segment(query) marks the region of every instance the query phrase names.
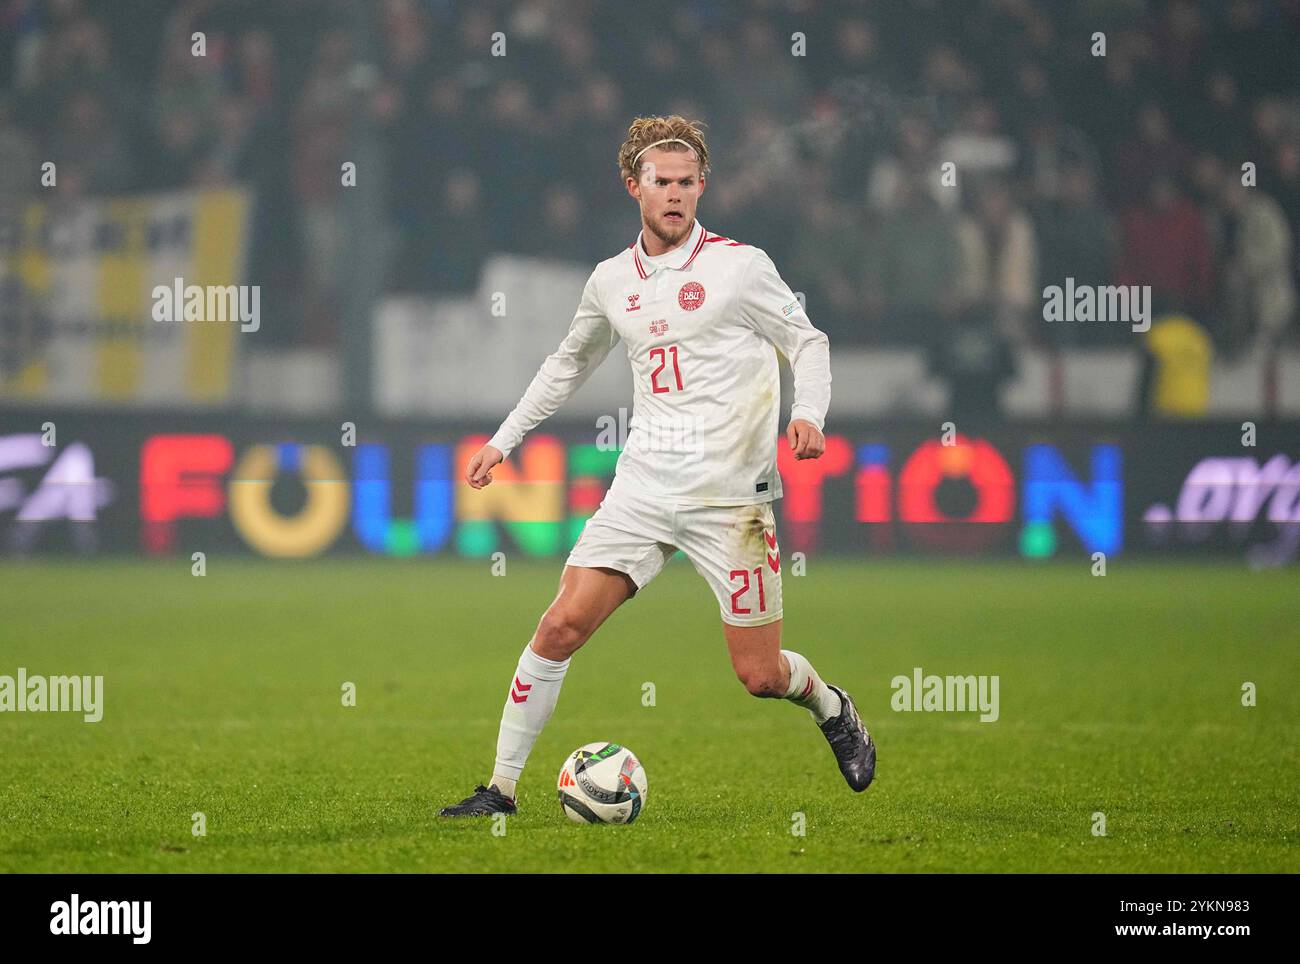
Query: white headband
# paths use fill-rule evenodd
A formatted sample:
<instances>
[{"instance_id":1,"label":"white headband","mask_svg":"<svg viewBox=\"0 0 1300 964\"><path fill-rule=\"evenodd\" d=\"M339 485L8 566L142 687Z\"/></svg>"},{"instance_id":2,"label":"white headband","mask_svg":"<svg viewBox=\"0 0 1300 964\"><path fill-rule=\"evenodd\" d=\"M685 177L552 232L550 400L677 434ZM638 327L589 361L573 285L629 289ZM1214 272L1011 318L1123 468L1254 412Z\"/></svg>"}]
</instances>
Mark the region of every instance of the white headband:
<instances>
[{"instance_id":1,"label":"white headband","mask_svg":"<svg viewBox=\"0 0 1300 964\"><path fill-rule=\"evenodd\" d=\"M679 138L667 138L652 143L643 148L634 156L633 163L634 170L640 158L647 150L663 144L675 142L686 146L694 152L695 150L693 146L687 142Z\"/></svg>"}]
</instances>

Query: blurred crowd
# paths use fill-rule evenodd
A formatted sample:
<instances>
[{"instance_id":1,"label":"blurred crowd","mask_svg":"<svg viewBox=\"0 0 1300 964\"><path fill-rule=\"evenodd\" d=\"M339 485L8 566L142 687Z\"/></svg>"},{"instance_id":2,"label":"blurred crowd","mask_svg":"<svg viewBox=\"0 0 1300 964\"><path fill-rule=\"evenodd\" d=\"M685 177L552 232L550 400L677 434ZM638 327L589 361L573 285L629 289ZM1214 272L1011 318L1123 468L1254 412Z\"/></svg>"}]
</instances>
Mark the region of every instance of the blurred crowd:
<instances>
[{"instance_id":1,"label":"blurred crowd","mask_svg":"<svg viewBox=\"0 0 1300 964\"><path fill-rule=\"evenodd\" d=\"M1151 284L1156 312L1192 318L1228 357L1294 337L1300 212L1300 0L968 0L881 0L869 3L769 0L618 4L593 0L374 0L376 71L361 67L369 51L353 5L337 0L133 0L0 0L0 204L36 194L39 162L58 159L60 196L103 195L230 183L248 185L258 198L249 281L263 285L263 310L280 319L265 335L292 344L337 344L340 264L350 254L339 170L357 136L381 139L390 230L389 292L468 293L490 253L511 252L591 264L629 245L638 230L637 210L619 182L615 154L633 115L671 112L705 120L714 164L699 216L710 229L766 248L834 343L925 345L941 368L979 362L985 372L1009 369L1015 344L1094 344L1131 338L1127 325L1044 323L1045 285ZM204 32L206 56L192 56L193 32Z\"/></svg>"}]
</instances>

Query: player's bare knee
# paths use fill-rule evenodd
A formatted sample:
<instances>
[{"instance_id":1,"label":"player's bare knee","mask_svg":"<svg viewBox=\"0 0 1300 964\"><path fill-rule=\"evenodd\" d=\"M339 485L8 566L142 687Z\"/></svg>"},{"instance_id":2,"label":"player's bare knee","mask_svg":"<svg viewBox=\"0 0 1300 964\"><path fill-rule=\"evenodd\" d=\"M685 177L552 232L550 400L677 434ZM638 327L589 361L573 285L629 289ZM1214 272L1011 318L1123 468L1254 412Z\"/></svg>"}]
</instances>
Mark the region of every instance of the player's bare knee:
<instances>
[{"instance_id":1,"label":"player's bare knee","mask_svg":"<svg viewBox=\"0 0 1300 964\"><path fill-rule=\"evenodd\" d=\"M545 658L560 661L568 658L589 638L591 630L586 626L585 621L564 609L552 608L545 613L539 622L532 645L535 652Z\"/></svg>"},{"instance_id":2,"label":"player's bare knee","mask_svg":"<svg viewBox=\"0 0 1300 964\"><path fill-rule=\"evenodd\" d=\"M736 673L740 681L750 695L761 698L776 698L784 695L781 685L777 668L767 669L758 668L741 670Z\"/></svg>"}]
</instances>

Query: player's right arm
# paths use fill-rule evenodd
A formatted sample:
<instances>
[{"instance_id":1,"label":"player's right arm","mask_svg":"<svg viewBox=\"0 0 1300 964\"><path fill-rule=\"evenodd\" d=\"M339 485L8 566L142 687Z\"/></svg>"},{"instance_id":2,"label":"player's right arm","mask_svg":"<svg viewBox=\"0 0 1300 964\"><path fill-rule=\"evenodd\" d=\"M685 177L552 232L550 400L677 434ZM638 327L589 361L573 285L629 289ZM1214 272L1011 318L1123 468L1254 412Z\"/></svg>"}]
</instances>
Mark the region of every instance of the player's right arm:
<instances>
[{"instance_id":1,"label":"player's right arm","mask_svg":"<svg viewBox=\"0 0 1300 964\"><path fill-rule=\"evenodd\" d=\"M471 458L466 470L466 480L475 489L481 488L491 482L490 470L510 455L527 433L560 408L602 362L620 338L602 309L594 273L588 280L568 333L556 351L545 359L521 399L486 445Z\"/></svg>"}]
</instances>

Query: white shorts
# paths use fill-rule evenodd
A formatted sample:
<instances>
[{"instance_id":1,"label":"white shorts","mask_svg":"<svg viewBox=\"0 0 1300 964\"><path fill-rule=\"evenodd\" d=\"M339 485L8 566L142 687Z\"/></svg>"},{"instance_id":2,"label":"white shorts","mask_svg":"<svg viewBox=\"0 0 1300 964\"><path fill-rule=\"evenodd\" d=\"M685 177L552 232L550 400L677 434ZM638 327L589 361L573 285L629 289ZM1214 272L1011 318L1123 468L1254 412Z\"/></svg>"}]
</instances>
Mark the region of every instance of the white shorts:
<instances>
[{"instance_id":1,"label":"white shorts","mask_svg":"<svg viewBox=\"0 0 1300 964\"><path fill-rule=\"evenodd\" d=\"M565 564L590 568L607 567L628 574L640 590L657 575L679 548L711 587L719 603L722 621L736 626L759 626L782 618L782 594L779 550L772 502L735 506L706 506L665 502L609 491L587 523Z\"/></svg>"}]
</instances>

